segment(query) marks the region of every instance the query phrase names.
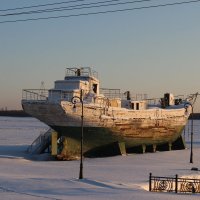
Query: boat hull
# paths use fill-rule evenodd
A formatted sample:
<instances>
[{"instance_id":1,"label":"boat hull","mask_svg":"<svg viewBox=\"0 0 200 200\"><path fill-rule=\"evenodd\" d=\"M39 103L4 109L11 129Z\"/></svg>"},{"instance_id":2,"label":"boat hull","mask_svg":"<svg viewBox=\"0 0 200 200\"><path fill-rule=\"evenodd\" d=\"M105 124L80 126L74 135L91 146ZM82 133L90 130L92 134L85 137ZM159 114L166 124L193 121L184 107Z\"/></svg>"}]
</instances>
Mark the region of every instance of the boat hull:
<instances>
[{"instance_id":1,"label":"boat hull","mask_svg":"<svg viewBox=\"0 0 200 200\"><path fill-rule=\"evenodd\" d=\"M175 114L169 111L159 110L158 109L147 111L141 111L138 115L138 112L130 112L128 113L124 110L107 109L96 106L87 105L84 106L83 131L83 135L84 139L83 144L83 152L86 153L95 148L115 142L124 142L127 149L130 148L141 145L157 145L174 142L181 134L184 127L187 121L187 115L185 115L184 110L177 110ZM48 125L58 133L59 137L65 137L67 140L67 154L75 156L80 154L81 123L81 106L77 106L77 112L73 113L73 104L66 102L60 104L42 103L34 103L24 102L22 104L24 111Z\"/></svg>"},{"instance_id":2,"label":"boat hull","mask_svg":"<svg viewBox=\"0 0 200 200\"><path fill-rule=\"evenodd\" d=\"M124 135L115 134L117 133L112 128L94 127L84 127L83 132L83 139L84 137L83 146L83 152L86 153L94 148L103 146L117 142L124 142L125 144L126 149L129 149L133 147L144 145L148 146L149 145L159 145L167 143L172 143L177 140L177 139L180 135L184 127L182 126L178 126L176 127L172 127L169 129L163 128L159 128L159 131L155 129L144 130L142 130L146 132L146 134L142 136L133 135L132 137L128 137ZM58 132L61 136L65 136L67 140L67 144L68 154L75 155L80 155L80 148L81 132L81 128L77 127L60 127L52 126L52 128Z\"/></svg>"}]
</instances>

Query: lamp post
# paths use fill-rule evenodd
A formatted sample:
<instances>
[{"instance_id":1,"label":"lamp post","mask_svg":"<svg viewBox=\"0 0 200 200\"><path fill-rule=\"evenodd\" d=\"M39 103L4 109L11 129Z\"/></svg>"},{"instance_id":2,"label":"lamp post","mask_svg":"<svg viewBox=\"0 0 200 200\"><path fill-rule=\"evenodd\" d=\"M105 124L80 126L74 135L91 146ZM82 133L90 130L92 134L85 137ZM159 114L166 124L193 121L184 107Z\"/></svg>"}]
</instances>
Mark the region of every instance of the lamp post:
<instances>
[{"instance_id":1,"label":"lamp post","mask_svg":"<svg viewBox=\"0 0 200 200\"><path fill-rule=\"evenodd\" d=\"M190 159L190 163L193 163L193 106L194 105L190 104L192 108L192 110L191 115L192 113L191 118L191 146Z\"/></svg>"},{"instance_id":2,"label":"lamp post","mask_svg":"<svg viewBox=\"0 0 200 200\"><path fill-rule=\"evenodd\" d=\"M80 97L76 96L72 97L71 101L74 105L74 108L76 108L76 103L78 103L77 100L78 98L78 100L81 104L82 111L81 114L81 147L80 158L81 156L80 161L80 168L79 175L79 179L83 179L83 91L81 88L80 93Z\"/></svg>"}]
</instances>

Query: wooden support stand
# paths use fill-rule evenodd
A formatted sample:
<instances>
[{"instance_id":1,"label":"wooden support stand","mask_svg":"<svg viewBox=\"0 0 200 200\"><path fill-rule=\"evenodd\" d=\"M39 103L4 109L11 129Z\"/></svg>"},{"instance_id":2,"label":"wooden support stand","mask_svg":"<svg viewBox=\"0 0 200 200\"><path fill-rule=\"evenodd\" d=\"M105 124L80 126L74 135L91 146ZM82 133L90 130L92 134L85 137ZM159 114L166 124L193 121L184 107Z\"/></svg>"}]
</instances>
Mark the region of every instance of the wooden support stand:
<instances>
[{"instance_id":1,"label":"wooden support stand","mask_svg":"<svg viewBox=\"0 0 200 200\"><path fill-rule=\"evenodd\" d=\"M89 157L104 157L120 155L126 155L126 151L125 144L124 142L115 142L107 145L105 145L98 147L97 147L84 153L84 156Z\"/></svg>"}]
</instances>

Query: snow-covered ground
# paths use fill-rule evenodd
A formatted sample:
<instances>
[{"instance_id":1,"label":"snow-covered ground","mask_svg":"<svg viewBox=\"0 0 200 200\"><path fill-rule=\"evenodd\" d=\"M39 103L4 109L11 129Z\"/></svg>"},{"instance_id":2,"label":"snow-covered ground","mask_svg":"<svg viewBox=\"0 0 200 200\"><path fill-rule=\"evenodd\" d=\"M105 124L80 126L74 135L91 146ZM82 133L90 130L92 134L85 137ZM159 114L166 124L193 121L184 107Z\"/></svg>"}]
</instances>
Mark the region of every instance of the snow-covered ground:
<instances>
[{"instance_id":1,"label":"snow-covered ground","mask_svg":"<svg viewBox=\"0 0 200 200\"><path fill-rule=\"evenodd\" d=\"M83 171L84 179L78 180L79 172L79 161L38 161L29 159L30 155L26 153L26 149L39 134L47 129L47 126L32 118L22 118L0 117L0 200L34 200L38 199L43 200L49 199L56 200L75 200L79 199L84 200L114 199L119 200L155 200L160 199L164 200L173 199L179 200L196 199L200 199L200 194L184 194L148 192L148 180L150 171L153 175L160 176L174 176L176 173L180 176L188 176L198 178L200 177L200 172L196 171L191 171L192 166L200 168L200 121L194 121L194 142L193 157L194 163L190 165L190 141L189 143L191 129L190 124L185 130L185 138L187 142L188 149L179 151L163 152L140 154L135 154L124 156L119 156L103 158L85 158L84 161Z\"/></svg>"}]
</instances>

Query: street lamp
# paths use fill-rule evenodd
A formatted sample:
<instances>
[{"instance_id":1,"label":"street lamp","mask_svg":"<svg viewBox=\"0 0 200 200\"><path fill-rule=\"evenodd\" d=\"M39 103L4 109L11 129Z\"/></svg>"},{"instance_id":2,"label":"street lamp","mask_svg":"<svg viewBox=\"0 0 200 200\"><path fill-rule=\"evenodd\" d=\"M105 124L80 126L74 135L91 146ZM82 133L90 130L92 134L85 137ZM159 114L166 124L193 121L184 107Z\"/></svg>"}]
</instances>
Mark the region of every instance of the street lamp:
<instances>
[{"instance_id":1,"label":"street lamp","mask_svg":"<svg viewBox=\"0 0 200 200\"><path fill-rule=\"evenodd\" d=\"M192 108L191 113L191 140L190 143L191 147L190 151L191 149L190 154L190 163L193 163L193 104L191 103L187 103L186 102L185 107L187 110L188 106L191 106L191 110ZM188 122L188 126L189 128L189 124Z\"/></svg>"},{"instance_id":2,"label":"street lamp","mask_svg":"<svg viewBox=\"0 0 200 200\"><path fill-rule=\"evenodd\" d=\"M191 118L191 146L190 159L190 163L193 163L193 106L194 105L190 104L192 108L192 110L191 115L192 113Z\"/></svg>"},{"instance_id":3,"label":"street lamp","mask_svg":"<svg viewBox=\"0 0 200 200\"><path fill-rule=\"evenodd\" d=\"M81 151L80 155L81 157L80 162L80 166L79 179L83 179L83 91L81 88L80 93L80 97L76 96L72 97L71 101L72 103L73 105L74 103L74 108L76 108L76 103L78 103L80 102L82 107L81 120ZM78 99L78 102L77 101Z\"/></svg>"}]
</instances>

